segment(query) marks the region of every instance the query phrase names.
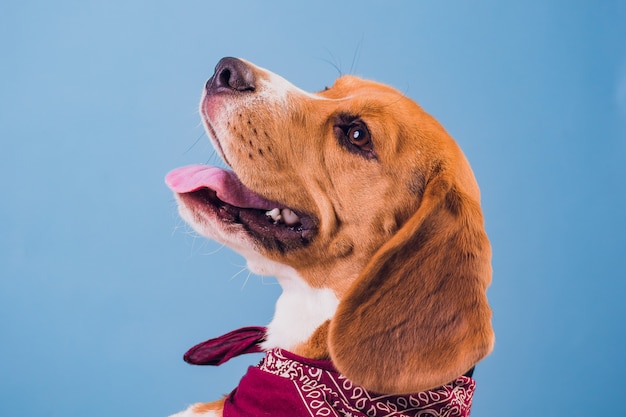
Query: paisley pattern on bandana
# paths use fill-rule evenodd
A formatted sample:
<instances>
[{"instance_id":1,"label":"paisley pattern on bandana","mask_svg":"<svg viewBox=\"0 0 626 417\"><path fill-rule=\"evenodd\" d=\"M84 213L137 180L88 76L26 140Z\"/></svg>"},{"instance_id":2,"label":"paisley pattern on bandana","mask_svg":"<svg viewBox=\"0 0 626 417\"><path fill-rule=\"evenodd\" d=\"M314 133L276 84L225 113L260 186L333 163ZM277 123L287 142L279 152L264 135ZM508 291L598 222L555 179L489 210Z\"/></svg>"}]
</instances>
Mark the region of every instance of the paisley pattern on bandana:
<instances>
[{"instance_id":1,"label":"paisley pattern on bandana","mask_svg":"<svg viewBox=\"0 0 626 417\"><path fill-rule=\"evenodd\" d=\"M268 352L259 366L260 370L291 381L309 413L311 417L469 417L476 382L471 378L462 375L450 383L435 389L406 395L381 395L369 392L353 383L337 372L329 361L316 361L300 357L284 350L275 349Z\"/></svg>"}]
</instances>

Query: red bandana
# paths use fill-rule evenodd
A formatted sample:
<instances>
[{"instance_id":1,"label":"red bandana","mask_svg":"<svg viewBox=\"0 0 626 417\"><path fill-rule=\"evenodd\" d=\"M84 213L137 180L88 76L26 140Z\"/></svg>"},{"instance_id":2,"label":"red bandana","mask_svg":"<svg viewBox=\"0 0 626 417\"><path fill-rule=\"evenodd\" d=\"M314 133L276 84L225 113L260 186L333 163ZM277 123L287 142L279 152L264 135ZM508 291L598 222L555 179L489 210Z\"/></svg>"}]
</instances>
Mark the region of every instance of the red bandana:
<instances>
[{"instance_id":1,"label":"red bandana","mask_svg":"<svg viewBox=\"0 0 626 417\"><path fill-rule=\"evenodd\" d=\"M258 367L250 367L235 390L228 397L224 406L223 417L250 417L257 416L292 417L469 417L476 382L470 377L462 376L439 388L408 395L381 395L369 392L353 383L337 372L330 361L308 359L280 349L269 350ZM261 351L258 345L264 335L264 328L252 327L234 331L223 336L197 345L185 354L185 361L196 364L219 364L239 354Z\"/></svg>"}]
</instances>

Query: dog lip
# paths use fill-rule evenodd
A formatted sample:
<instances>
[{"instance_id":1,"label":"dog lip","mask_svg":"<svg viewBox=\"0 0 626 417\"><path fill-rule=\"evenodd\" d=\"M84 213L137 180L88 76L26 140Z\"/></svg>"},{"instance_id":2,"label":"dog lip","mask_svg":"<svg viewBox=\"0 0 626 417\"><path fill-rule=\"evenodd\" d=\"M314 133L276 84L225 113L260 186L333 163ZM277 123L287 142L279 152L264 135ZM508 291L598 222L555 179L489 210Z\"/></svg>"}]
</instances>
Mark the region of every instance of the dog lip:
<instances>
[{"instance_id":1,"label":"dog lip","mask_svg":"<svg viewBox=\"0 0 626 417\"><path fill-rule=\"evenodd\" d=\"M231 166L221 145L221 143L217 134L209 119L208 113L205 108L208 97L206 95L202 101L202 109L201 113L204 124L209 134L210 139L218 153L225 163L229 166Z\"/></svg>"},{"instance_id":2,"label":"dog lip","mask_svg":"<svg viewBox=\"0 0 626 417\"><path fill-rule=\"evenodd\" d=\"M299 222L293 225L275 222L266 215L265 209L238 207L223 201L219 198L215 190L205 187L186 193L178 193L184 203L195 211L200 212L206 215L218 217L222 222L242 225L246 231L265 247L283 252L305 246L313 239L317 230L314 219L308 215L298 212Z\"/></svg>"}]
</instances>

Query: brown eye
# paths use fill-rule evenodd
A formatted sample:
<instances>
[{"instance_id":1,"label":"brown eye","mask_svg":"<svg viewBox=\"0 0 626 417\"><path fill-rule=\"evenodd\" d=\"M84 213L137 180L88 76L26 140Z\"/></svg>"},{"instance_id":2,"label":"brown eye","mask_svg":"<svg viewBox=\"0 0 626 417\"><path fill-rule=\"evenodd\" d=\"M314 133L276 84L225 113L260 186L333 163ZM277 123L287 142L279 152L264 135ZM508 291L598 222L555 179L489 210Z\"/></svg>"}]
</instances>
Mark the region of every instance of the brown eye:
<instances>
[{"instance_id":1,"label":"brown eye","mask_svg":"<svg viewBox=\"0 0 626 417\"><path fill-rule=\"evenodd\" d=\"M370 135L368 130L364 125L358 124L359 125L354 125L349 128L347 134L348 140L353 144L363 150L369 151L372 150L372 145Z\"/></svg>"},{"instance_id":2,"label":"brown eye","mask_svg":"<svg viewBox=\"0 0 626 417\"><path fill-rule=\"evenodd\" d=\"M340 146L349 152L359 155L370 160L377 160L377 156L375 151L371 133L365 121L356 115L345 113L339 113L334 120L333 129L334 134Z\"/></svg>"}]
</instances>

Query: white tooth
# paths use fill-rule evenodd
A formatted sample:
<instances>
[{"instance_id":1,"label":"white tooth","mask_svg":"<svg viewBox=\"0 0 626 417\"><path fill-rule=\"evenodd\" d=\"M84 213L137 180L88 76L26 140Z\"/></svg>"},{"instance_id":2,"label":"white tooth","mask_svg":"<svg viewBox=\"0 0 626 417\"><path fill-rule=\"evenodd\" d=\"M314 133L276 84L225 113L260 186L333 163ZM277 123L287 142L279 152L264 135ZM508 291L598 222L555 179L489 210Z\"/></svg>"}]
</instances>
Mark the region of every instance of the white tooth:
<instances>
[{"instance_id":1,"label":"white tooth","mask_svg":"<svg viewBox=\"0 0 626 417\"><path fill-rule=\"evenodd\" d=\"M277 222L281 220L281 212L279 208L273 208L273 209L268 211L265 213L266 215L274 220L274 222Z\"/></svg>"},{"instance_id":2,"label":"white tooth","mask_svg":"<svg viewBox=\"0 0 626 417\"><path fill-rule=\"evenodd\" d=\"M291 210L287 208L286 208L281 211L282 218L287 225L293 225L299 222L300 220L296 213L295 213Z\"/></svg>"}]
</instances>

